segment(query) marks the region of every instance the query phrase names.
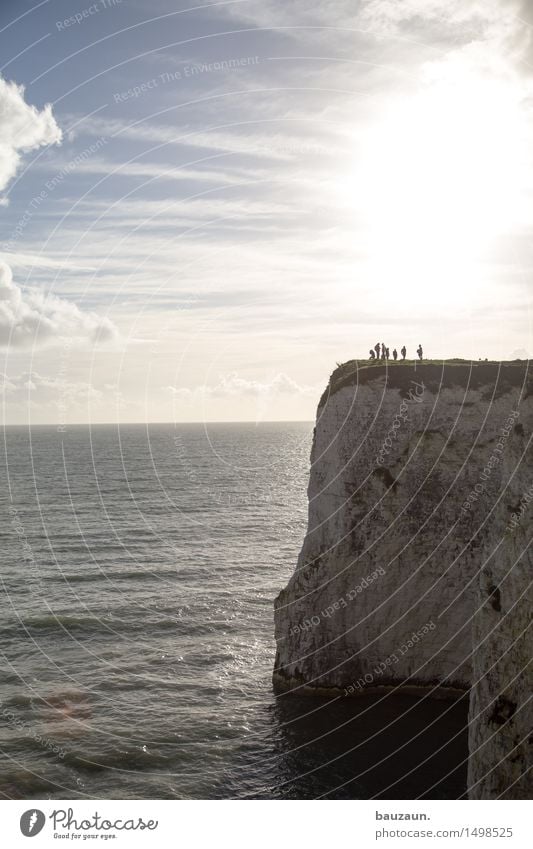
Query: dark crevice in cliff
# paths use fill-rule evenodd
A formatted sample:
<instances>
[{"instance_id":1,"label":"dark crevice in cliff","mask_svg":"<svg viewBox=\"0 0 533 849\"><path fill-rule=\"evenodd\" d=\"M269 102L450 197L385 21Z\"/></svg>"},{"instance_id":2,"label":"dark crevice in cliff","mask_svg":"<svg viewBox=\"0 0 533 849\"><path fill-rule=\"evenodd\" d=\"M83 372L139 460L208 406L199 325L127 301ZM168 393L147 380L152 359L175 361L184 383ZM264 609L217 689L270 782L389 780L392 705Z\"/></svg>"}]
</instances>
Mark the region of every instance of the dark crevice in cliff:
<instances>
[{"instance_id":1,"label":"dark crevice in cliff","mask_svg":"<svg viewBox=\"0 0 533 849\"><path fill-rule=\"evenodd\" d=\"M387 489L391 489L396 490L397 482L392 475L389 469L385 467L379 467L374 470L373 474L382 480L385 485Z\"/></svg>"}]
</instances>

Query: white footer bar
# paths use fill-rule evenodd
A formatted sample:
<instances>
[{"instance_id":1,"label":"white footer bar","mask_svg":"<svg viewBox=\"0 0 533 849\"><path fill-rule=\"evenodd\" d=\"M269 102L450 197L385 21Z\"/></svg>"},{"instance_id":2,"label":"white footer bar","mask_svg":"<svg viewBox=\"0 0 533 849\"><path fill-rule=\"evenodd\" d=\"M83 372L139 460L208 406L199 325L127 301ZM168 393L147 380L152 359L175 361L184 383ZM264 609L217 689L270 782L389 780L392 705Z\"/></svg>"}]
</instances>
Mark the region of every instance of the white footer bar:
<instances>
[{"instance_id":1,"label":"white footer bar","mask_svg":"<svg viewBox=\"0 0 533 849\"><path fill-rule=\"evenodd\" d=\"M279 849L305 849L334 847L359 849L367 847L457 847L533 847L533 833L526 814L532 807L527 801L291 801L162 801L157 800L121 801L34 801L1 801L2 845L8 847L31 846L35 848L68 845L127 847L185 847L189 849Z\"/></svg>"}]
</instances>

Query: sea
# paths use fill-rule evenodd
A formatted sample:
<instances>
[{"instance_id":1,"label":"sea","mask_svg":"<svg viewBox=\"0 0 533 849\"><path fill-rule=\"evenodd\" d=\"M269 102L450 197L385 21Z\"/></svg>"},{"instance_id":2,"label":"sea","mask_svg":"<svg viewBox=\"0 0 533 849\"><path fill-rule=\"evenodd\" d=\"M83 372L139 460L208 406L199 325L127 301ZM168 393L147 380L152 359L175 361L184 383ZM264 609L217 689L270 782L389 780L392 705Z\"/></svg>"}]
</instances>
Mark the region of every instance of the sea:
<instances>
[{"instance_id":1,"label":"sea","mask_svg":"<svg viewBox=\"0 0 533 849\"><path fill-rule=\"evenodd\" d=\"M279 799L458 798L466 791L467 705L394 694L343 699L275 694L271 685L274 660L273 601L294 570L306 527L312 422L241 424L163 424L6 427L2 432L0 504L0 799Z\"/></svg>"}]
</instances>

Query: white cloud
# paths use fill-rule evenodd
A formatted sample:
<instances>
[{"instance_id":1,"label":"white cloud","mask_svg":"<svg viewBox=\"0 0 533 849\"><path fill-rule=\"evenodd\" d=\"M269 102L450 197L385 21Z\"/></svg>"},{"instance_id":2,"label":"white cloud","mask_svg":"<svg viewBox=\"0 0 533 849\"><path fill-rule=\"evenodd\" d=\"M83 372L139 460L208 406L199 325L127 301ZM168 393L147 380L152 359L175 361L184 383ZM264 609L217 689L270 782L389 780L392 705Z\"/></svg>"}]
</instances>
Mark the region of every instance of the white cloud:
<instances>
[{"instance_id":1,"label":"white cloud","mask_svg":"<svg viewBox=\"0 0 533 849\"><path fill-rule=\"evenodd\" d=\"M374 34L407 36L412 39L417 37L433 44L448 44L451 48L444 57L429 64L439 66L459 65L462 76L475 71L485 74L514 75L525 59L532 42L530 25L519 16L527 6L522 0L406 0L400 3L389 0L370 0L361 9L361 19Z\"/></svg>"},{"instance_id":2,"label":"white cloud","mask_svg":"<svg viewBox=\"0 0 533 849\"><path fill-rule=\"evenodd\" d=\"M86 413L88 408L99 407L104 399L103 393L88 382L67 380L62 376L54 377L46 376L34 371L27 371L11 377L0 373L0 397L4 396L4 402L11 414L16 413L43 410L50 419L62 419L64 414L68 413L76 418L76 413Z\"/></svg>"},{"instance_id":3,"label":"white cloud","mask_svg":"<svg viewBox=\"0 0 533 849\"><path fill-rule=\"evenodd\" d=\"M51 104L47 104L41 111L26 103L24 96L24 87L0 78L0 192L4 189L15 175L21 159L21 153L33 150L44 145L60 142L62 134L52 114Z\"/></svg>"},{"instance_id":4,"label":"white cloud","mask_svg":"<svg viewBox=\"0 0 533 849\"><path fill-rule=\"evenodd\" d=\"M186 401L211 398L233 398L250 396L257 399L269 400L280 395L301 395L314 396L317 392L317 387L301 385L283 372L279 372L269 381L265 383L259 380L250 380L245 377L241 377L234 371L226 375L222 375L217 383L210 385L206 384L190 389L186 387L166 386L165 390L170 393L176 398Z\"/></svg>"},{"instance_id":5,"label":"white cloud","mask_svg":"<svg viewBox=\"0 0 533 849\"><path fill-rule=\"evenodd\" d=\"M17 385L14 381L5 374L0 373L0 396L7 394L5 393L16 391Z\"/></svg>"},{"instance_id":6,"label":"white cloud","mask_svg":"<svg viewBox=\"0 0 533 849\"><path fill-rule=\"evenodd\" d=\"M168 386L164 388L176 397L191 400L196 397L225 398L239 396L269 397L281 394L306 395L315 395L317 390L317 386L300 385L283 372L279 373L267 382L252 380L239 376L237 372L232 372L226 375L222 375L217 384L200 386L193 388Z\"/></svg>"},{"instance_id":7,"label":"white cloud","mask_svg":"<svg viewBox=\"0 0 533 849\"><path fill-rule=\"evenodd\" d=\"M115 325L107 318L103 318L94 313L81 311L76 305L54 295L44 295L38 291L25 293L13 282L11 268L5 263L0 261L0 346L9 346L15 348L25 348L37 345L58 343L61 339L84 339L94 343L103 343L115 340L118 335Z\"/></svg>"},{"instance_id":8,"label":"white cloud","mask_svg":"<svg viewBox=\"0 0 533 849\"><path fill-rule=\"evenodd\" d=\"M225 376L222 376L218 384L204 387L204 392L214 397L223 397L245 395L251 395L256 397L273 396L280 394L312 394L316 391L316 387L306 386L301 386L284 373L277 373L270 382L264 382L247 379L239 376L235 371Z\"/></svg>"},{"instance_id":9,"label":"white cloud","mask_svg":"<svg viewBox=\"0 0 533 849\"><path fill-rule=\"evenodd\" d=\"M299 384L283 372L278 373L269 381L265 382L246 378L241 376L236 372L231 372L226 375L222 375L216 384L199 386L195 388L168 386L163 388L171 394L174 400L190 405L200 402L204 404L231 399L235 401L252 399L256 422L264 419L274 402L284 396L289 399L308 398L316 398L319 393L319 387Z\"/></svg>"},{"instance_id":10,"label":"white cloud","mask_svg":"<svg viewBox=\"0 0 533 849\"><path fill-rule=\"evenodd\" d=\"M401 0L368 0L361 5L359 19L368 23L389 26L406 23L411 25L417 21L429 23L438 22L442 25L466 27L477 26L480 38L496 31L500 32L506 28L515 29L519 23L518 17L522 4L519 0L504 2L500 0Z\"/></svg>"},{"instance_id":11,"label":"white cloud","mask_svg":"<svg viewBox=\"0 0 533 849\"><path fill-rule=\"evenodd\" d=\"M103 394L87 382L75 382L66 380L61 377L44 376L37 372L31 371L12 376L0 375L0 393L7 394L17 393L21 396L31 393L36 402L38 396L46 396L47 402L58 400L58 396L72 400L87 400L87 398L100 399Z\"/></svg>"},{"instance_id":12,"label":"white cloud","mask_svg":"<svg viewBox=\"0 0 533 849\"><path fill-rule=\"evenodd\" d=\"M342 133L338 128L316 125L313 129L313 138L286 132L277 132L266 122L262 128L250 131L237 126L227 131L216 129L184 133L177 131L174 126L158 124L147 121L125 122L118 119L112 119L95 116L85 122L80 131L94 135L102 134L107 137L154 143L158 145L175 145L202 150L216 151L222 154L232 154L289 163L307 153L325 155L331 152L332 143L342 139ZM262 176L241 166L237 171L233 166L234 177L252 178ZM255 114L263 116L264 104L259 107L252 99L247 108L250 115Z\"/></svg>"},{"instance_id":13,"label":"white cloud","mask_svg":"<svg viewBox=\"0 0 533 849\"><path fill-rule=\"evenodd\" d=\"M15 253L5 252L5 256L8 258L9 264L12 269L20 268L33 270L37 269L56 270L65 271L66 268L71 272L92 272L96 271L96 267L92 264L87 263L82 265L71 261L71 257L64 255L58 258L53 258L43 254L19 252Z\"/></svg>"},{"instance_id":14,"label":"white cloud","mask_svg":"<svg viewBox=\"0 0 533 849\"><path fill-rule=\"evenodd\" d=\"M508 63L525 59L532 42L531 36L529 0L361 0L355 4L352 0L324 0L314 3L304 0L295 0L282 6L277 0L251 0L245 3L231 4L221 9L220 13L259 28L276 29L281 37L307 43L317 42L334 46L344 39L351 41L362 38L361 44L384 44L395 53L398 66L408 66L419 48L423 50L447 50L479 53L480 49L487 48L486 59L494 58L498 51L503 52Z\"/></svg>"},{"instance_id":15,"label":"white cloud","mask_svg":"<svg viewBox=\"0 0 533 849\"><path fill-rule=\"evenodd\" d=\"M101 380L105 370L95 379L93 368L84 380L83 370L76 366L71 374L71 357L59 359L43 357L42 370L36 371L29 365L19 372L4 374L0 373L0 415L7 424L30 421L37 424L59 424L67 426L71 423L90 420L94 422L120 421L124 419L139 420L143 413L143 407L131 398L126 399L116 384L107 384Z\"/></svg>"},{"instance_id":16,"label":"white cloud","mask_svg":"<svg viewBox=\"0 0 533 849\"><path fill-rule=\"evenodd\" d=\"M166 183L170 180L181 182L191 181L200 182L221 183L225 185L243 185L251 179L245 175L239 175L228 171L195 169L179 166L169 166L137 161L115 162L99 158L94 158L80 163L76 168L76 174L106 175L110 177L137 177L162 180ZM48 162L39 167L50 170L50 163ZM66 166L59 163L59 168Z\"/></svg>"}]
</instances>

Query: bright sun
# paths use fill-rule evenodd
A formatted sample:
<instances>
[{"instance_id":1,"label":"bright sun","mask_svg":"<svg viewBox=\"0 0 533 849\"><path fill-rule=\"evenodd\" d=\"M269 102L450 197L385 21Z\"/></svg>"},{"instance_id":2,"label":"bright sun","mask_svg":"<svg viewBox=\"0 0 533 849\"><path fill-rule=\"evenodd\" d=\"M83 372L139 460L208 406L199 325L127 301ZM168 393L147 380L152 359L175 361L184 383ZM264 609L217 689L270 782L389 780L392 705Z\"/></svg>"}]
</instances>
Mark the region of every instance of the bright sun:
<instances>
[{"instance_id":1,"label":"bright sun","mask_svg":"<svg viewBox=\"0 0 533 849\"><path fill-rule=\"evenodd\" d=\"M484 282L483 263L496 238L508 232L522 217L528 178L528 140L520 96L509 82L463 79L459 85L448 82L434 83L421 93L392 106L369 134L363 155L358 157L352 189L356 200L358 218L365 232L369 282L389 296L393 290L404 297L417 296L428 302L441 301L443 291L447 300L469 300Z\"/></svg>"}]
</instances>

